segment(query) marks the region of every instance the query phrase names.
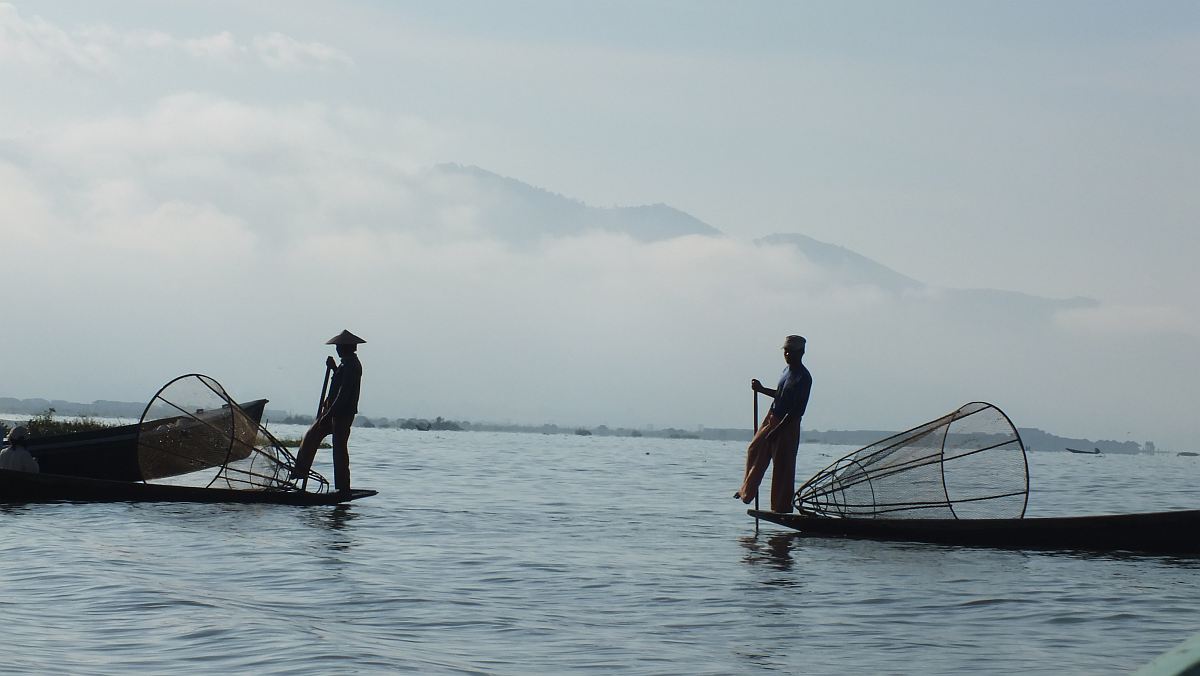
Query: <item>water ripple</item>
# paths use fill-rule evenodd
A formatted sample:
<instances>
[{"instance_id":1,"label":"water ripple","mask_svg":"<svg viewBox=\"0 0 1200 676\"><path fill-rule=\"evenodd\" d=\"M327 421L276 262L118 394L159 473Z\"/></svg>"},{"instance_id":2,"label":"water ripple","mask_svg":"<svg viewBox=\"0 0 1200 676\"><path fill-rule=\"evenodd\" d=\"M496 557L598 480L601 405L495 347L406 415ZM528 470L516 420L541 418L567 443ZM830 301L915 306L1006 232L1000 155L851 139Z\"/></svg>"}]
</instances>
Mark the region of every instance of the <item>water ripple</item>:
<instances>
[{"instance_id":1,"label":"water ripple","mask_svg":"<svg viewBox=\"0 0 1200 676\"><path fill-rule=\"evenodd\" d=\"M341 673L492 674L964 673L1119 673L1133 669L1197 630L1193 610L1200 598L1194 581L1200 560L1186 557L1013 551L813 538L765 526L760 534L728 494L742 464L742 445L691 441L501 434L428 434L386 430L354 431L355 482L382 490L380 496L346 506L299 508L258 505L183 505L75 504L0 506L0 602L14 647L5 667L19 673ZM1115 492L1139 511L1187 507L1200 465L1167 458L1107 458L1089 464L1088 486L1078 486L1073 458L1034 453L1030 468L1038 483L1030 515L1099 512ZM818 470L842 449L804 446L799 473ZM322 455L317 470L329 473L328 456Z\"/></svg>"}]
</instances>

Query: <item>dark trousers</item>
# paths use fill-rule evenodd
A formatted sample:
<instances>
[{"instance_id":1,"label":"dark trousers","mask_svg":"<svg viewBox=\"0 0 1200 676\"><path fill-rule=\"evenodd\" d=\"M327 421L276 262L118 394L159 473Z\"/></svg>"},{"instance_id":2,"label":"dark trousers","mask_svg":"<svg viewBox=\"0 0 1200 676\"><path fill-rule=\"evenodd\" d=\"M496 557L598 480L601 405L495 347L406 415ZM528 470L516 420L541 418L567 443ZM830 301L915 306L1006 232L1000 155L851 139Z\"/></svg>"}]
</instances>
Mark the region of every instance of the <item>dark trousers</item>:
<instances>
[{"instance_id":1,"label":"dark trousers","mask_svg":"<svg viewBox=\"0 0 1200 676\"><path fill-rule=\"evenodd\" d=\"M345 491L350 489L350 472L348 446L348 441L355 416L351 414L343 416L328 416L315 422L304 434L296 459L295 476L304 479L310 470L320 443L329 435L333 436L334 485L337 490Z\"/></svg>"},{"instance_id":2,"label":"dark trousers","mask_svg":"<svg viewBox=\"0 0 1200 676\"><path fill-rule=\"evenodd\" d=\"M771 512L792 513L795 488L795 466L798 448L800 427L799 420L789 422L768 439L767 434L779 426L779 421L769 412L748 447L744 480L738 492L747 505L757 497L759 485L769 465L773 462L771 494Z\"/></svg>"}]
</instances>

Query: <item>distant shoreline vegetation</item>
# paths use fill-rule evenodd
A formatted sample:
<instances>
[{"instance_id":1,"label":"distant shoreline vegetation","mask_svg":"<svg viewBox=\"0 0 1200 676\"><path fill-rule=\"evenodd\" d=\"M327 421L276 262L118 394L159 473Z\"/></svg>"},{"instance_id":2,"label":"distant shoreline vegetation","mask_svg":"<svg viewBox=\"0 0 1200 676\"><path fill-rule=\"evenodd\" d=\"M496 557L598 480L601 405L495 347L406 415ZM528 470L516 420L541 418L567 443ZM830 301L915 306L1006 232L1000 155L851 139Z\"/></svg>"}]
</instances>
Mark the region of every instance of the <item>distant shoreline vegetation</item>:
<instances>
[{"instance_id":1,"label":"distant shoreline vegetation","mask_svg":"<svg viewBox=\"0 0 1200 676\"><path fill-rule=\"evenodd\" d=\"M431 422L425 419L368 417L360 415L355 420L354 427L406 429L410 430L477 431L590 436L647 437L653 438L725 441L750 441L754 432L747 428L701 428L697 430L685 430L673 427L642 429L620 427L612 428L604 424L595 427L549 424L539 425L458 421L447 420L440 417ZM1124 454L1155 453L1156 449L1154 442L1139 443L1059 437L1035 428L1026 428L1018 430L1028 451L1065 451L1071 447L1099 448L1103 453ZM801 434L801 444L821 444L863 447L893 435L896 431L876 430L804 430ZM290 415L279 421L285 424L310 425L313 420L312 416Z\"/></svg>"},{"instance_id":2,"label":"distant shoreline vegetation","mask_svg":"<svg viewBox=\"0 0 1200 676\"><path fill-rule=\"evenodd\" d=\"M745 428L718 428L704 427L694 430L674 428L640 428L546 424L542 425L457 421L439 416L433 419L405 417L390 418L359 415L355 421L355 427L366 428L399 429L418 431L476 431L595 436L641 437L685 440L750 441L752 430ZM84 404L59 400L0 398L0 416L4 413L40 416L44 414L77 416L77 420L54 420L55 425L92 425L102 427L111 425L95 418L140 418L145 406L141 403L102 401ZM1102 453L1123 454L1153 453L1158 450L1152 440L1141 443L1130 441L1098 440L1062 437L1034 428L1021 428L1019 431L1028 451L1066 451L1067 448L1098 448ZM863 447L890 436L896 432L881 430L832 430L824 431L804 429L801 434L801 444L824 444ZM267 410L263 423L311 425L314 416ZM6 434L13 422L0 421L0 433ZM97 427L63 428L67 431L80 431Z\"/></svg>"},{"instance_id":3,"label":"distant shoreline vegetation","mask_svg":"<svg viewBox=\"0 0 1200 676\"><path fill-rule=\"evenodd\" d=\"M463 423L452 421L439 416L433 420L414 418L398 418L394 419L382 418L369 418L365 416L357 415L354 423L354 427L373 428L391 428L424 431L464 431ZM315 421L313 416L289 414L276 421L280 424L310 425Z\"/></svg>"},{"instance_id":4,"label":"distant shoreline vegetation","mask_svg":"<svg viewBox=\"0 0 1200 676\"><path fill-rule=\"evenodd\" d=\"M48 408L20 424L25 427L28 438L35 438L103 429L117 426L117 424L99 420L86 416L70 418L55 418L56 410L52 408ZM12 423L6 423L0 420L0 438L6 436L10 430Z\"/></svg>"},{"instance_id":5,"label":"distant shoreline vegetation","mask_svg":"<svg viewBox=\"0 0 1200 676\"><path fill-rule=\"evenodd\" d=\"M86 416L70 418L55 418L56 411L52 407L18 424L25 427L29 439L105 429L119 426L121 423L99 420ZM299 447L301 439L284 437L276 439L283 447ZM0 439L3 439L17 422L13 421L0 421ZM329 442L321 442L318 448L331 448ZM258 443L265 444L265 440L260 439Z\"/></svg>"}]
</instances>

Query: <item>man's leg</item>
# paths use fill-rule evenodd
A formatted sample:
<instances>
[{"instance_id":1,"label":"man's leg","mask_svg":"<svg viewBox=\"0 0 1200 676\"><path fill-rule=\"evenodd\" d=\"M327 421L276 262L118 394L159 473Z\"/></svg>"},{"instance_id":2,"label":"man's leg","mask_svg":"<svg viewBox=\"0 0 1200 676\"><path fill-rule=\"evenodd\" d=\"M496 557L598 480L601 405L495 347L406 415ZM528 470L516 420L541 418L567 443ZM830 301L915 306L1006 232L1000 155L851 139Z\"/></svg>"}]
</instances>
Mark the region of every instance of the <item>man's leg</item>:
<instances>
[{"instance_id":1,"label":"man's leg","mask_svg":"<svg viewBox=\"0 0 1200 676\"><path fill-rule=\"evenodd\" d=\"M793 445L781 443L775 447L771 494L771 508L773 512L788 513L793 512L793 500L795 492L795 466L797 454L797 448Z\"/></svg>"},{"instance_id":2,"label":"man's leg","mask_svg":"<svg viewBox=\"0 0 1200 676\"><path fill-rule=\"evenodd\" d=\"M305 433L297 453L295 466L292 475L292 479L306 479L315 457L316 452L322 440L332 432L332 422L327 418L324 423L315 422Z\"/></svg>"},{"instance_id":3,"label":"man's leg","mask_svg":"<svg viewBox=\"0 0 1200 676\"><path fill-rule=\"evenodd\" d=\"M799 435L799 424L790 424L784 429L780 429L776 436L776 442L773 446L773 461L771 499L772 511L782 513L792 513L795 490L795 467L798 449Z\"/></svg>"},{"instance_id":4,"label":"man's leg","mask_svg":"<svg viewBox=\"0 0 1200 676\"><path fill-rule=\"evenodd\" d=\"M348 440L351 432L354 416L350 415L343 418L335 418L333 424L333 446L334 478L335 488L339 491L348 491L350 487L350 466L348 448Z\"/></svg>"},{"instance_id":5,"label":"man's leg","mask_svg":"<svg viewBox=\"0 0 1200 676\"><path fill-rule=\"evenodd\" d=\"M766 437L774 422L769 413L747 448L747 456L744 480L738 491L738 495L744 504L750 504L757 497L759 485L770 463L772 453L771 446Z\"/></svg>"}]
</instances>

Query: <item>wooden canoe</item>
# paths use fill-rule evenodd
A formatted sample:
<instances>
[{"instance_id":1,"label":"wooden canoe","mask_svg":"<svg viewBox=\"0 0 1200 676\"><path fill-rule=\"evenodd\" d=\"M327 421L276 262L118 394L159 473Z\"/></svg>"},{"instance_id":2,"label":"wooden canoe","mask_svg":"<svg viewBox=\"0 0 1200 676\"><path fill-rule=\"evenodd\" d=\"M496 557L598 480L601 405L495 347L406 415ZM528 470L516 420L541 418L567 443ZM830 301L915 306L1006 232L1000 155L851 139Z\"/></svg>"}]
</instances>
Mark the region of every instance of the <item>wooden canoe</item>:
<instances>
[{"instance_id":1,"label":"wooden canoe","mask_svg":"<svg viewBox=\"0 0 1200 676\"><path fill-rule=\"evenodd\" d=\"M143 480L138 451L139 423L95 430L26 439L23 444L38 463L41 473L130 482ZM238 405L256 424L260 421L268 400L261 399Z\"/></svg>"},{"instance_id":2,"label":"wooden canoe","mask_svg":"<svg viewBox=\"0 0 1200 676\"><path fill-rule=\"evenodd\" d=\"M1004 519L929 519L837 518L798 513L787 514L758 510L747 510L751 516L796 530L806 535L936 543L942 544L1008 548L1061 549L1191 554L1200 553L1200 510L1190 510L1093 516Z\"/></svg>"},{"instance_id":3,"label":"wooden canoe","mask_svg":"<svg viewBox=\"0 0 1200 676\"><path fill-rule=\"evenodd\" d=\"M88 478L82 477L0 470L0 503L85 502L188 502L211 503L265 503L295 505L324 505L337 504L376 495L377 491L365 489L352 489L349 493L266 490L242 490L223 488L207 488Z\"/></svg>"}]
</instances>

